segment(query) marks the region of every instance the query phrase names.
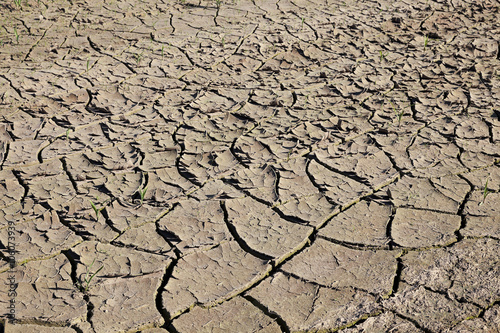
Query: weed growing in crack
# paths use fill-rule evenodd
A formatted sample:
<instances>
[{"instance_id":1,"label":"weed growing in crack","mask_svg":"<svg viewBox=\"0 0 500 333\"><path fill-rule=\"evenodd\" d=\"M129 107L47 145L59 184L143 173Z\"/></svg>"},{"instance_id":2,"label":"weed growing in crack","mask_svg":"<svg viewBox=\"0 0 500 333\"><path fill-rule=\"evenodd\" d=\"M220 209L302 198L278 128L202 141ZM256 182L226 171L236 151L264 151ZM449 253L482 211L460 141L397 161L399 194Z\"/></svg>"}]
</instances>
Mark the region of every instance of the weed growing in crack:
<instances>
[{"instance_id":1,"label":"weed growing in crack","mask_svg":"<svg viewBox=\"0 0 500 333\"><path fill-rule=\"evenodd\" d=\"M14 0L15 5L19 8L21 8L21 0Z\"/></svg>"},{"instance_id":2,"label":"weed growing in crack","mask_svg":"<svg viewBox=\"0 0 500 333\"><path fill-rule=\"evenodd\" d=\"M148 189L147 185L145 188L138 190L138 191L140 195L140 205L142 205L144 200L145 195L147 191L147 187Z\"/></svg>"},{"instance_id":3,"label":"weed growing in crack","mask_svg":"<svg viewBox=\"0 0 500 333\"><path fill-rule=\"evenodd\" d=\"M403 110L401 111L398 113L397 112L398 123L398 127L400 126L403 114L404 114L404 111Z\"/></svg>"},{"instance_id":4,"label":"weed growing in crack","mask_svg":"<svg viewBox=\"0 0 500 333\"><path fill-rule=\"evenodd\" d=\"M104 266L102 266L94 273L89 276L91 270L93 265L94 265L96 259L94 258L93 262L92 263L88 268L87 266L85 277L84 279L79 281L79 288L82 292L86 293L88 290L91 282L94 277L102 270ZM85 287L84 285L85 283Z\"/></svg>"},{"instance_id":5,"label":"weed growing in crack","mask_svg":"<svg viewBox=\"0 0 500 333\"><path fill-rule=\"evenodd\" d=\"M383 53L383 51L379 51L380 62L381 61L387 56L389 52Z\"/></svg>"},{"instance_id":6,"label":"weed growing in crack","mask_svg":"<svg viewBox=\"0 0 500 333\"><path fill-rule=\"evenodd\" d=\"M164 45L162 45L161 48L161 54L162 60L163 62L164 54Z\"/></svg>"},{"instance_id":7,"label":"weed growing in crack","mask_svg":"<svg viewBox=\"0 0 500 333\"><path fill-rule=\"evenodd\" d=\"M16 28L14 26L14 31L16 42L19 43L19 34Z\"/></svg>"},{"instance_id":8,"label":"weed growing in crack","mask_svg":"<svg viewBox=\"0 0 500 333\"><path fill-rule=\"evenodd\" d=\"M428 44L429 38L427 34L424 38L424 51L425 51Z\"/></svg>"},{"instance_id":9,"label":"weed growing in crack","mask_svg":"<svg viewBox=\"0 0 500 333\"><path fill-rule=\"evenodd\" d=\"M86 63L86 72L88 72L90 68L90 58L89 58Z\"/></svg>"},{"instance_id":10,"label":"weed growing in crack","mask_svg":"<svg viewBox=\"0 0 500 333\"><path fill-rule=\"evenodd\" d=\"M404 110L402 110L398 112L398 111L394 105L392 101L390 101L391 106L392 106L395 113L397 117L398 121L398 127L399 127L401 123L402 117L404 114Z\"/></svg>"},{"instance_id":11,"label":"weed growing in crack","mask_svg":"<svg viewBox=\"0 0 500 333\"><path fill-rule=\"evenodd\" d=\"M217 0L215 1L216 3L217 10L218 8L219 10L222 3L222 0Z\"/></svg>"},{"instance_id":12,"label":"weed growing in crack","mask_svg":"<svg viewBox=\"0 0 500 333\"><path fill-rule=\"evenodd\" d=\"M144 53L138 54L138 53L133 56L136 58L136 64L139 65L141 60L142 60L143 54Z\"/></svg>"},{"instance_id":13,"label":"weed growing in crack","mask_svg":"<svg viewBox=\"0 0 500 333\"><path fill-rule=\"evenodd\" d=\"M301 30L303 30L304 23L305 21L305 17L302 17L301 22Z\"/></svg>"},{"instance_id":14,"label":"weed growing in crack","mask_svg":"<svg viewBox=\"0 0 500 333\"><path fill-rule=\"evenodd\" d=\"M96 217L96 221L98 221L99 217L99 213L106 207L97 208L95 204L90 200L91 207L92 207L95 213Z\"/></svg>"},{"instance_id":15,"label":"weed growing in crack","mask_svg":"<svg viewBox=\"0 0 500 333\"><path fill-rule=\"evenodd\" d=\"M493 192L489 190L488 187L488 183L489 179L487 179L484 187L483 194L483 198L481 202L480 201L479 206L483 205L489 193Z\"/></svg>"}]
</instances>

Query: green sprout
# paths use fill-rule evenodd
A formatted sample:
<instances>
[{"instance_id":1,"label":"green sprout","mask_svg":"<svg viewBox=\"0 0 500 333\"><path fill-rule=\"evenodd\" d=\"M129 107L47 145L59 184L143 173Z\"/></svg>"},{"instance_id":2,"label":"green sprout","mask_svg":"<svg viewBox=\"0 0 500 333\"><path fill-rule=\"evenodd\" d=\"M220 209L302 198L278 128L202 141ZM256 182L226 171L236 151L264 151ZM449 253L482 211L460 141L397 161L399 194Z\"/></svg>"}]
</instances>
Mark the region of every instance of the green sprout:
<instances>
[{"instance_id":1,"label":"green sprout","mask_svg":"<svg viewBox=\"0 0 500 333\"><path fill-rule=\"evenodd\" d=\"M162 61L164 57L164 45L162 45L161 47L161 51Z\"/></svg>"},{"instance_id":2,"label":"green sprout","mask_svg":"<svg viewBox=\"0 0 500 333\"><path fill-rule=\"evenodd\" d=\"M93 278L102 270L104 266L102 266L94 273L89 276L90 271L95 262L95 257L91 265L87 268L86 272L85 277L83 280L83 281L86 285L85 284L85 288L83 288L83 284L81 280L80 283L80 289L84 292L86 293L88 291L89 287L90 284Z\"/></svg>"},{"instance_id":3,"label":"green sprout","mask_svg":"<svg viewBox=\"0 0 500 333\"><path fill-rule=\"evenodd\" d=\"M137 65L139 65L141 60L142 60L143 53L139 54L138 53L133 56L135 56Z\"/></svg>"},{"instance_id":4,"label":"green sprout","mask_svg":"<svg viewBox=\"0 0 500 333\"><path fill-rule=\"evenodd\" d=\"M380 61L382 61L388 54L388 52L384 53L382 52L384 51L379 51Z\"/></svg>"},{"instance_id":5,"label":"green sprout","mask_svg":"<svg viewBox=\"0 0 500 333\"><path fill-rule=\"evenodd\" d=\"M86 71L88 72L90 68L90 58L89 58L86 63Z\"/></svg>"},{"instance_id":6,"label":"green sprout","mask_svg":"<svg viewBox=\"0 0 500 333\"><path fill-rule=\"evenodd\" d=\"M303 30L304 23L305 21L305 17L302 17L301 22L301 30Z\"/></svg>"},{"instance_id":7,"label":"green sprout","mask_svg":"<svg viewBox=\"0 0 500 333\"><path fill-rule=\"evenodd\" d=\"M398 112L392 101L390 101L391 106L392 105L394 112L395 112L398 119L398 126L399 128L402 118L402 117L404 114L404 110L400 110L402 111Z\"/></svg>"},{"instance_id":8,"label":"green sprout","mask_svg":"<svg viewBox=\"0 0 500 333\"><path fill-rule=\"evenodd\" d=\"M216 0L216 5L217 9L221 9L220 8L222 1L223 0Z\"/></svg>"},{"instance_id":9,"label":"green sprout","mask_svg":"<svg viewBox=\"0 0 500 333\"><path fill-rule=\"evenodd\" d=\"M425 51L428 44L429 38L427 34L424 39L424 51Z\"/></svg>"},{"instance_id":10,"label":"green sprout","mask_svg":"<svg viewBox=\"0 0 500 333\"><path fill-rule=\"evenodd\" d=\"M489 193L493 192L489 190L488 187L488 180L490 179L487 179L484 187L483 194L483 199L479 204L479 206L483 205L485 200Z\"/></svg>"},{"instance_id":11,"label":"green sprout","mask_svg":"<svg viewBox=\"0 0 500 333\"><path fill-rule=\"evenodd\" d=\"M91 207L92 207L96 215L96 221L98 221L99 217L99 213L106 207L102 207L98 209L94 203L90 200Z\"/></svg>"},{"instance_id":12,"label":"green sprout","mask_svg":"<svg viewBox=\"0 0 500 333\"><path fill-rule=\"evenodd\" d=\"M17 30L14 26L14 32L17 44L18 42L19 44L19 35Z\"/></svg>"},{"instance_id":13,"label":"green sprout","mask_svg":"<svg viewBox=\"0 0 500 333\"><path fill-rule=\"evenodd\" d=\"M222 46L224 49L225 43L225 35L222 35L221 44L222 42Z\"/></svg>"},{"instance_id":14,"label":"green sprout","mask_svg":"<svg viewBox=\"0 0 500 333\"><path fill-rule=\"evenodd\" d=\"M398 126L399 128L402 118L402 117L404 113L404 111L402 110L398 113L396 113L398 120Z\"/></svg>"},{"instance_id":15,"label":"green sprout","mask_svg":"<svg viewBox=\"0 0 500 333\"><path fill-rule=\"evenodd\" d=\"M145 188L138 190L138 191L140 195L140 203L142 206L144 199L147 189L147 185Z\"/></svg>"},{"instance_id":16,"label":"green sprout","mask_svg":"<svg viewBox=\"0 0 500 333\"><path fill-rule=\"evenodd\" d=\"M14 2L17 7L21 7L21 0L14 0Z\"/></svg>"}]
</instances>

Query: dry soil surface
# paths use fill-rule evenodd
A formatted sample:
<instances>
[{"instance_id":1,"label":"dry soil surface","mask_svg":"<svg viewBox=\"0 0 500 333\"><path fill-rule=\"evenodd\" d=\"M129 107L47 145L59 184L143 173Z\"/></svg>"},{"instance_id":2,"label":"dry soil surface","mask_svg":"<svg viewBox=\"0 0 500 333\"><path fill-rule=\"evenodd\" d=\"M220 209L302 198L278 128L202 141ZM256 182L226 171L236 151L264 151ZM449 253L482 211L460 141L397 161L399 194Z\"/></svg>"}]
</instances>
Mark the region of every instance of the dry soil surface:
<instances>
[{"instance_id":1,"label":"dry soil surface","mask_svg":"<svg viewBox=\"0 0 500 333\"><path fill-rule=\"evenodd\" d=\"M4 0L0 5L0 309L6 332L78 333L139 332L147 333L188 332L498 332L500 324L500 3L495 0L384 1L254 0L215 1L195 0ZM12 302L17 323L6 323Z\"/></svg>"}]
</instances>

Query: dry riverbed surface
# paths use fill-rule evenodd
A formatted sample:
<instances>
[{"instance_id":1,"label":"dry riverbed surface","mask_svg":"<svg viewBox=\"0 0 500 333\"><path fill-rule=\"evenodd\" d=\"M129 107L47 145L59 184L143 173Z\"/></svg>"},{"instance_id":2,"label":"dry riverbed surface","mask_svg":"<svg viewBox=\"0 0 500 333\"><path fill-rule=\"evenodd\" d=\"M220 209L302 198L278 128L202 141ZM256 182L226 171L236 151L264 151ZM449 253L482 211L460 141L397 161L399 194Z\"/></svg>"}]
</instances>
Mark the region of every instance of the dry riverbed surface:
<instances>
[{"instance_id":1,"label":"dry riverbed surface","mask_svg":"<svg viewBox=\"0 0 500 333\"><path fill-rule=\"evenodd\" d=\"M77 333L138 332L148 333L187 332L499 332L500 320L500 3L495 0L348 1L292 0L195 0L5 0L0 5L0 317L6 332Z\"/></svg>"}]
</instances>

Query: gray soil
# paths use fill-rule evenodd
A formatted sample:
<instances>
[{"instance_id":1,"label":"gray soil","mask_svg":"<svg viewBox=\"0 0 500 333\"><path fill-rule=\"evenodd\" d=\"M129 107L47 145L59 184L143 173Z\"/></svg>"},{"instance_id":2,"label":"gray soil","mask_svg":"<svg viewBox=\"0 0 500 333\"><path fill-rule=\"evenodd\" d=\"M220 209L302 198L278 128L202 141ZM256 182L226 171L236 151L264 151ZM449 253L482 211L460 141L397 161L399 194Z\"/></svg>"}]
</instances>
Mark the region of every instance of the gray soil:
<instances>
[{"instance_id":1,"label":"gray soil","mask_svg":"<svg viewBox=\"0 0 500 333\"><path fill-rule=\"evenodd\" d=\"M436 332L500 332L500 3L496 0L366 0L251 0L5 0L0 5L0 324L8 333L207 332ZM9 306L14 298L16 322L8 321ZM15 298L8 294L15 280Z\"/></svg>"}]
</instances>

